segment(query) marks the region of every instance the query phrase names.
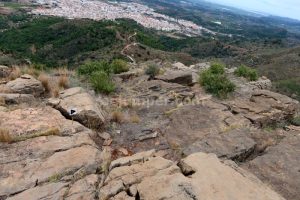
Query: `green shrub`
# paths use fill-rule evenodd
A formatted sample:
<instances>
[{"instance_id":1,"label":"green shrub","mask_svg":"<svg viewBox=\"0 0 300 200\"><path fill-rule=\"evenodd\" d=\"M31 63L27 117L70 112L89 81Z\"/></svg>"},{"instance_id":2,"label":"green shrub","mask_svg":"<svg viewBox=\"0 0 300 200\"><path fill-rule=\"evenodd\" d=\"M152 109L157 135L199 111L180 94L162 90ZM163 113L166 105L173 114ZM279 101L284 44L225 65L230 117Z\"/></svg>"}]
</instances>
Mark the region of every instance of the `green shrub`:
<instances>
[{"instance_id":1,"label":"green shrub","mask_svg":"<svg viewBox=\"0 0 300 200\"><path fill-rule=\"evenodd\" d=\"M106 73L103 71L97 71L93 73L92 73L89 80L92 86L96 92L101 92L107 94L111 93L115 91L115 85L112 81L110 75Z\"/></svg>"},{"instance_id":2,"label":"green shrub","mask_svg":"<svg viewBox=\"0 0 300 200\"><path fill-rule=\"evenodd\" d=\"M223 64L219 63L212 63L211 68L210 66L210 71L214 74L224 74L225 72L225 68Z\"/></svg>"},{"instance_id":3,"label":"green shrub","mask_svg":"<svg viewBox=\"0 0 300 200\"><path fill-rule=\"evenodd\" d=\"M129 67L126 61L125 61L121 59L116 59L111 63L111 67L114 73L117 74L118 74L129 71Z\"/></svg>"},{"instance_id":4,"label":"green shrub","mask_svg":"<svg viewBox=\"0 0 300 200\"><path fill-rule=\"evenodd\" d=\"M228 94L234 91L235 90L235 86L226 76L224 67L221 65L212 65L212 67L208 69L201 73L199 83L204 87L206 91L215 95L220 98L227 98Z\"/></svg>"},{"instance_id":5,"label":"green shrub","mask_svg":"<svg viewBox=\"0 0 300 200\"><path fill-rule=\"evenodd\" d=\"M236 75L240 77L242 77L246 78L251 81L256 81L258 79L258 75L256 70L248 67L244 65L242 65L236 69L234 73Z\"/></svg>"},{"instance_id":6,"label":"green shrub","mask_svg":"<svg viewBox=\"0 0 300 200\"><path fill-rule=\"evenodd\" d=\"M294 117L291 121L291 124L296 126L300 126L300 116L296 116L298 117Z\"/></svg>"},{"instance_id":7,"label":"green shrub","mask_svg":"<svg viewBox=\"0 0 300 200\"><path fill-rule=\"evenodd\" d=\"M158 75L160 70L158 66L153 64L152 64L148 66L145 72L145 74L149 75L151 79L152 78L153 78L157 75Z\"/></svg>"},{"instance_id":8,"label":"green shrub","mask_svg":"<svg viewBox=\"0 0 300 200\"><path fill-rule=\"evenodd\" d=\"M77 73L80 75L86 75L86 76L90 75L95 72L100 71L102 71L108 74L111 74L112 72L112 71L111 67L109 63L105 61L95 61L93 62L89 62L82 65L77 69Z\"/></svg>"}]
</instances>

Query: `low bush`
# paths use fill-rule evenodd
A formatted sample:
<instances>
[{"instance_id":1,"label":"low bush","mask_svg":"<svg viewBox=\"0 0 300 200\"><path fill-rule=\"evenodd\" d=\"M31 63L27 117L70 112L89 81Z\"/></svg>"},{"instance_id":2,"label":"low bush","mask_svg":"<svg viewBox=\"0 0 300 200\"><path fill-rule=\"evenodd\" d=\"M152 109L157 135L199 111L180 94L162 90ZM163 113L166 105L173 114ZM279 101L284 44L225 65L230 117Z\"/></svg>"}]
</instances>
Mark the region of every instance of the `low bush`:
<instances>
[{"instance_id":1,"label":"low bush","mask_svg":"<svg viewBox=\"0 0 300 200\"><path fill-rule=\"evenodd\" d=\"M235 85L227 78L225 74L225 70L223 66L218 64L219 65L213 65L208 69L201 73L199 83L204 87L206 91L215 95L220 98L227 98L228 94L234 91L235 89Z\"/></svg>"},{"instance_id":2,"label":"low bush","mask_svg":"<svg viewBox=\"0 0 300 200\"><path fill-rule=\"evenodd\" d=\"M242 65L236 69L234 73L236 75L240 77L242 77L246 78L251 81L256 81L258 78L258 74L256 70L248 67L244 65Z\"/></svg>"},{"instance_id":3,"label":"low bush","mask_svg":"<svg viewBox=\"0 0 300 200\"><path fill-rule=\"evenodd\" d=\"M88 62L80 66L77 70L78 75L88 76L97 71L103 71L108 74L112 73L112 69L109 63L105 61L95 61L93 62Z\"/></svg>"},{"instance_id":4,"label":"low bush","mask_svg":"<svg viewBox=\"0 0 300 200\"><path fill-rule=\"evenodd\" d=\"M145 74L149 75L151 79L152 78L153 78L159 74L160 70L158 66L153 64L149 65L145 71Z\"/></svg>"},{"instance_id":5,"label":"low bush","mask_svg":"<svg viewBox=\"0 0 300 200\"><path fill-rule=\"evenodd\" d=\"M298 117L294 117L291 121L291 124L296 126L300 126L300 116L296 116Z\"/></svg>"},{"instance_id":6,"label":"low bush","mask_svg":"<svg viewBox=\"0 0 300 200\"><path fill-rule=\"evenodd\" d=\"M91 74L90 79L89 79L92 86L96 92L101 92L107 94L111 93L115 91L115 85L111 79L110 75L109 75L103 71L97 71Z\"/></svg>"},{"instance_id":7,"label":"low bush","mask_svg":"<svg viewBox=\"0 0 300 200\"><path fill-rule=\"evenodd\" d=\"M212 63L210 69L211 73L216 74L224 74L225 72L225 66L223 64L219 63Z\"/></svg>"},{"instance_id":8,"label":"low bush","mask_svg":"<svg viewBox=\"0 0 300 200\"><path fill-rule=\"evenodd\" d=\"M126 61L125 61L121 59L116 59L111 63L111 67L114 73L117 74L118 74L129 71L129 67Z\"/></svg>"}]
</instances>

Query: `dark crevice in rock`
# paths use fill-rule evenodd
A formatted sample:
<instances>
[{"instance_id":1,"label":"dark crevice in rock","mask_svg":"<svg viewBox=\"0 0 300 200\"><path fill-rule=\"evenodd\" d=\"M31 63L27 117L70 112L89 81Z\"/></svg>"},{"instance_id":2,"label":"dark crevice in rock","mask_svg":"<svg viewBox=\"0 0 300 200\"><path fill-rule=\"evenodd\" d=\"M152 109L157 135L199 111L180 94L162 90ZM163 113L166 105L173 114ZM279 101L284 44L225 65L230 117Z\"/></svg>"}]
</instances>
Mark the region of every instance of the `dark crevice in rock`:
<instances>
[{"instance_id":1,"label":"dark crevice in rock","mask_svg":"<svg viewBox=\"0 0 300 200\"><path fill-rule=\"evenodd\" d=\"M137 193L135 197L135 200L140 200L139 190L138 192L137 190Z\"/></svg>"},{"instance_id":2,"label":"dark crevice in rock","mask_svg":"<svg viewBox=\"0 0 300 200\"><path fill-rule=\"evenodd\" d=\"M178 162L177 166L179 167L183 175L188 177L189 176L190 176L196 172L191 166L187 165L184 161L179 161L181 162Z\"/></svg>"}]
</instances>

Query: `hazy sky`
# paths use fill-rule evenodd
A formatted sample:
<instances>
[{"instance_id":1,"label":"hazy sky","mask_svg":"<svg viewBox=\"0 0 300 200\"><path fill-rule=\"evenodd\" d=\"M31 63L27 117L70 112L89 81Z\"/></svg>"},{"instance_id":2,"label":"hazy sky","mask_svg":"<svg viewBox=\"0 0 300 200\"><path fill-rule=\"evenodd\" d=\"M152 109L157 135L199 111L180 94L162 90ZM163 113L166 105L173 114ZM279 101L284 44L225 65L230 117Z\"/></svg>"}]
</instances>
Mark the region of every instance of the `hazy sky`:
<instances>
[{"instance_id":1,"label":"hazy sky","mask_svg":"<svg viewBox=\"0 0 300 200\"><path fill-rule=\"evenodd\" d=\"M300 20L300 0L206 0L213 2L236 7L254 11L258 11L267 13L275 15L287 17L296 19Z\"/></svg>"}]
</instances>

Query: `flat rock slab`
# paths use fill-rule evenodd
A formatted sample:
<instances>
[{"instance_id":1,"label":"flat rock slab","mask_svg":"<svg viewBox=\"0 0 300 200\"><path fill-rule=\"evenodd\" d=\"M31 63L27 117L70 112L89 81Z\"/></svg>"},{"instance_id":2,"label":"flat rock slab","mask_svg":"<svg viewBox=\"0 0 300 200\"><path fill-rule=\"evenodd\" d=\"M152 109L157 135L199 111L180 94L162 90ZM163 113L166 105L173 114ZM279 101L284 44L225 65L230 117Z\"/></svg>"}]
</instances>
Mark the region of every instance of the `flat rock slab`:
<instances>
[{"instance_id":1,"label":"flat rock slab","mask_svg":"<svg viewBox=\"0 0 300 200\"><path fill-rule=\"evenodd\" d=\"M47 107L18 109L13 111L7 112L0 112L0 124L2 128L8 130L11 136L16 138L21 137L26 138L34 135L45 134L49 133L54 130L59 130L54 134L64 135L68 135L76 133L81 130L86 128L76 122L69 120L65 119L60 112L50 107L46 106Z\"/></svg>"},{"instance_id":2,"label":"flat rock slab","mask_svg":"<svg viewBox=\"0 0 300 200\"><path fill-rule=\"evenodd\" d=\"M99 187L99 198L118 199L117 197L121 197L124 199L163 199L182 200L191 199L230 200L234 199L253 200L282 200L285 199L270 189L254 176L238 167L234 164L230 162L227 164L220 162L216 156L212 154L198 153L189 156L181 162L180 168L173 162L160 157L150 157L137 163L130 163L112 169L109 174L103 186ZM184 175L182 171L189 172L189 174Z\"/></svg>"},{"instance_id":3,"label":"flat rock slab","mask_svg":"<svg viewBox=\"0 0 300 200\"><path fill-rule=\"evenodd\" d=\"M33 77L31 75L25 74L26 75L22 75L21 77L7 83L6 86L7 87L14 93L27 94L31 94L35 96L40 96L45 90L45 88L43 87L41 82L37 80Z\"/></svg>"},{"instance_id":4,"label":"flat rock slab","mask_svg":"<svg viewBox=\"0 0 300 200\"><path fill-rule=\"evenodd\" d=\"M255 90L250 98L251 99L236 99L228 103L232 111L232 112L241 114L248 119L254 124L261 127L266 126L270 124L279 123L287 120L291 118L295 115L297 111L297 107L299 106L299 102L290 98L286 96L266 90Z\"/></svg>"},{"instance_id":5,"label":"flat rock slab","mask_svg":"<svg viewBox=\"0 0 300 200\"><path fill-rule=\"evenodd\" d=\"M216 154L220 158L224 158L233 160L238 161L242 161L246 159L250 154L254 152L256 144L256 142L247 135L247 130L239 129L238 130L234 130L223 133L215 134L210 135L201 140L195 142L183 150L183 154L187 155L198 152L212 153Z\"/></svg>"},{"instance_id":6,"label":"flat rock slab","mask_svg":"<svg viewBox=\"0 0 300 200\"><path fill-rule=\"evenodd\" d=\"M226 106L211 101L207 101L207 102L200 105L190 105L184 106L175 110L170 116L170 122L162 133L166 134L168 140L171 145L179 146L184 149L184 148L188 147L196 141L202 140L210 135L228 131L228 130L235 129L240 127L244 127L250 124L248 120L242 117L237 115L233 115L230 111L228 111Z\"/></svg>"},{"instance_id":7,"label":"flat rock slab","mask_svg":"<svg viewBox=\"0 0 300 200\"><path fill-rule=\"evenodd\" d=\"M105 121L105 115L92 96L79 87L71 88L61 92L59 99L50 99L48 104L52 106L58 110L65 116L70 119L77 121L87 127L92 128L100 128L104 125Z\"/></svg>"},{"instance_id":8,"label":"flat rock slab","mask_svg":"<svg viewBox=\"0 0 300 200\"><path fill-rule=\"evenodd\" d=\"M283 195L286 199L293 200L298 200L300 196L300 132L297 132L288 136L284 139L277 145L273 147L269 147L266 151L264 155L258 157L243 166L246 169L250 171L256 175L264 182L271 186L279 193Z\"/></svg>"},{"instance_id":9,"label":"flat rock slab","mask_svg":"<svg viewBox=\"0 0 300 200\"><path fill-rule=\"evenodd\" d=\"M33 95L29 94L18 94L0 93L0 98L4 98L6 104L9 105L14 104L29 103L33 102L35 99Z\"/></svg>"},{"instance_id":10,"label":"flat rock slab","mask_svg":"<svg viewBox=\"0 0 300 200\"><path fill-rule=\"evenodd\" d=\"M29 108L10 111L0 113L0 127L7 130L13 138L21 137L24 139L13 143L4 143L0 142L0 198L8 197L11 199L62 199L67 191L73 179L77 180L86 175L95 173L102 163L102 153L90 136L93 132L78 123L64 118L60 112L50 107L42 107L38 108ZM46 133L54 127L57 127L58 133L53 135L48 134L40 136L40 133ZM66 182L61 183L62 179Z\"/></svg>"},{"instance_id":11,"label":"flat rock slab","mask_svg":"<svg viewBox=\"0 0 300 200\"><path fill-rule=\"evenodd\" d=\"M189 71L174 71L168 70L162 75L156 76L156 79L161 80L167 82L173 83L177 83L183 85L190 85L194 84L193 73Z\"/></svg>"}]
</instances>

